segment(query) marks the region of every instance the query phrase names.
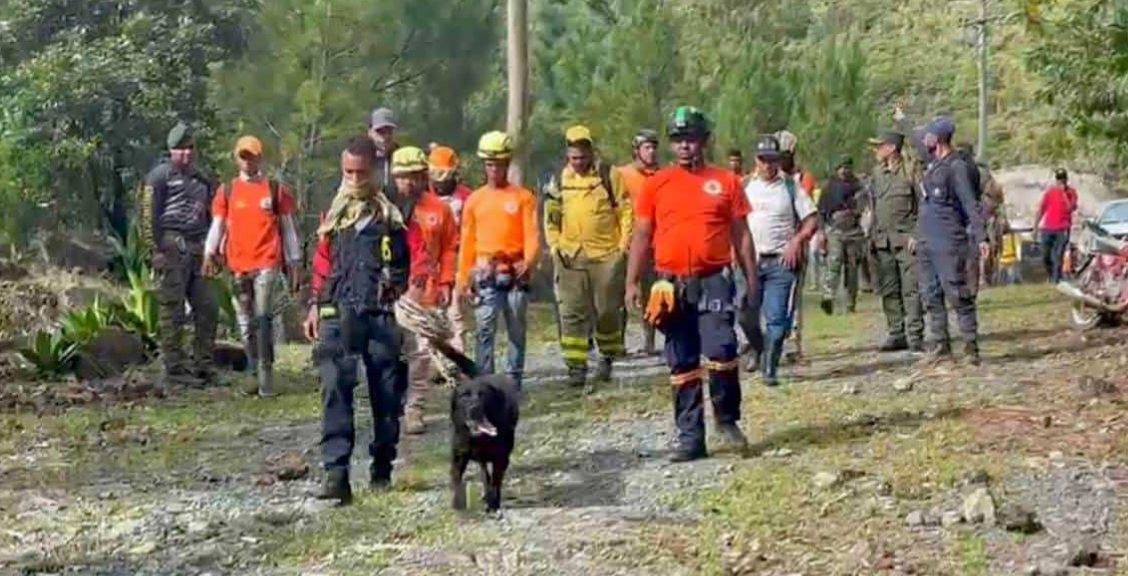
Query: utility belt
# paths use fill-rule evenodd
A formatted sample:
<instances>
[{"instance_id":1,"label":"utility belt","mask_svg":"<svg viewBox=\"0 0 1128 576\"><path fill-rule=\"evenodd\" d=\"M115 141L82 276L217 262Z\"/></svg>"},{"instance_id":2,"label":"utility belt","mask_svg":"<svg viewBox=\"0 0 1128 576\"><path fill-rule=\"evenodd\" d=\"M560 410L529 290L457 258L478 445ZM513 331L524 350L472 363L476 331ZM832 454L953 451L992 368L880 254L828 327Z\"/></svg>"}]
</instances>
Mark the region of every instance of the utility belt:
<instances>
[{"instance_id":1,"label":"utility belt","mask_svg":"<svg viewBox=\"0 0 1128 576\"><path fill-rule=\"evenodd\" d=\"M675 288L675 310L719 313L734 310L733 306L735 286L731 274L726 267L702 274L682 276L665 273L658 273L659 278L673 284Z\"/></svg>"},{"instance_id":2,"label":"utility belt","mask_svg":"<svg viewBox=\"0 0 1128 576\"><path fill-rule=\"evenodd\" d=\"M172 246L176 247L182 253L202 253L204 249L204 237L191 238L178 231L167 230L162 232L162 236L159 245L161 249Z\"/></svg>"},{"instance_id":3,"label":"utility belt","mask_svg":"<svg viewBox=\"0 0 1128 576\"><path fill-rule=\"evenodd\" d=\"M367 350L369 346L369 341L377 337L367 316L380 316L390 323L394 323L394 316L393 305L374 308L370 306L356 305L336 305L331 304L319 306L319 315L321 319L339 322L340 344L346 354L358 354Z\"/></svg>"},{"instance_id":4,"label":"utility belt","mask_svg":"<svg viewBox=\"0 0 1128 576\"><path fill-rule=\"evenodd\" d=\"M472 273L472 279L476 289L492 289L502 291L508 291L512 289L529 290L528 278L518 280L514 265L524 257L509 255L496 254L488 256L480 256Z\"/></svg>"}]
</instances>

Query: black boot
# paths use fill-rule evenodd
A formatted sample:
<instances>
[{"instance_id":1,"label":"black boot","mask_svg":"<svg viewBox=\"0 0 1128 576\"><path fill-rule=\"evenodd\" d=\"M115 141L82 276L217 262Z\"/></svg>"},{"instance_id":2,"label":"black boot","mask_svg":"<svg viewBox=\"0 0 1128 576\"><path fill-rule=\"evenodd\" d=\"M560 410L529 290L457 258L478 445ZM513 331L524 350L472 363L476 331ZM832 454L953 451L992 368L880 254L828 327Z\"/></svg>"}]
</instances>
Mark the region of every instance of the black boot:
<instances>
[{"instance_id":1,"label":"black boot","mask_svg":"<svg viewBox=\"0 0 1128 576\"><path fill-rule=\"evenodd\" d=\"M778 366L781 355L781 346L770 342L766 342L760 367L763 384L770 387L774 387L778 385Z\"/></svg>"},{"instance_id":2,"label":"black boot","mask_svg":"<svg viewBox=\"0 0 1128 576\"><path fill-rule=\"evenodd\" d=\"M322 500L335 500L342 506L350 504L352 500L352 493L347 470L335 469L328 471L321 490L316 494L316 498Z\"/></svg>"},{"instance_id":3,"label":"black boot","mask_svg":"<svg viewBox=\"0 0 1128 576\"><path fill-rule=\"evenodd\" d=\"M884 352L891 352L900 351L908 349L908 344L904 336L897 336L891 335L886 337L879 347L879 351Z\"/></svg>"},{"instance_id":4,"label":"black boot","mask_svg":"<svg viewBox=\"0 0 1128 576\"><path fill-rule=\"evenodd\" d=\"M581 388L585 386L587 377L587 371L586 367L574 366L568 368L567 375L567 385L574 388Z\"/></svg>"},{"instance_id":5,"label":"black boot","mask_svg":"<svg viewBox=\"0 0 1128 576\"><path fill-rule=\"evenodd\" d=\"M693 447L679 446L670 454L669 461L672 463L678 463L691 461L705 458L708 456L707 451L704 446Z\"/></svg>"},{"instance_id":6,"label":"black boot","mask_svg":"<svg viewBox=\"0 0 1128 576\"><path fill-rule=\"evenodd\" d=\"M825 298L820 301L820 306L823 312L828 315L833 315L834 304L832 299Z\"/></svg>"},{"instance_id":7,"label":"black boot","mask_svg":"<svg viewBox=\"0 0 1128 576\"><path fill-rule=\"evenodd\" d=\"M391 483L392 465L389 463L378 463L374 462L370 467L370 479L369 486L372 491L386 491L390 489Z\"/></svg>"}]
</instances>

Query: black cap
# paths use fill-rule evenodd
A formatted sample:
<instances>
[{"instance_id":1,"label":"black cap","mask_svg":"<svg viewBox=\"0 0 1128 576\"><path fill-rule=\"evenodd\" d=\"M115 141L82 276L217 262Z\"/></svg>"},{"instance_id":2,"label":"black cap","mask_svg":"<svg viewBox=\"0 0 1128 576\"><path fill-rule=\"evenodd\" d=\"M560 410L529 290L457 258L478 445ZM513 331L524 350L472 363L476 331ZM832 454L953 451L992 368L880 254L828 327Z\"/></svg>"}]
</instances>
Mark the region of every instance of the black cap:
<instances>
[{"instance_id":1,"label":"black cap","mask_svg":"<svg viewBox=\"0 0 1128 576\"><path fill-rule=\"evenodd\" d=\"M888 130L881 132L875 137L869 139L868 142L872 145L878 146L886 144L890 144L899 150L902 148L905 137L902 133L896 131Z\"/></svg>"},{"instance_id":2,"label":"black cap","mask_svg":"<svg viewBox=\"0 0 1128 576\"><path fill-rule=\"evenodd\" d=\"M1064 181L1068 180L1068 173L1066 169L1062 168L1057 168L1055 171L1055 179L1059 181Z\"/></svg>"},{"instance_id":3,"label":"black cap","mask_svg":"<svg viewBox=\"0 0 1128 576\"><path fill-rule=\"evenodd\" d=\"M757 143L755 147L756 157L768 160L777 160L781 158L781 148L779 140L773 135L764 135Z\"/></svg>"}]
</instances>

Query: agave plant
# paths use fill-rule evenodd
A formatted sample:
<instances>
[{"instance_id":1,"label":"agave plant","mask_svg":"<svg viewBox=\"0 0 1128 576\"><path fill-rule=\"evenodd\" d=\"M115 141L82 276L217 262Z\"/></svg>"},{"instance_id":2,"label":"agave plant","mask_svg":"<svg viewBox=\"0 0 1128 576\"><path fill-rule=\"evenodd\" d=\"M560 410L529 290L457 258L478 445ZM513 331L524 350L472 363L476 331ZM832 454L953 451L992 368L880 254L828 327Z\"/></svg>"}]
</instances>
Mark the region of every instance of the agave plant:
<instances>
[{"instance_id":1,"label":"agave plant","mask_svg":"<svg viewBox=\"0 0 1128 576\"><path fill-rule=\"evenodd\" d=\"M150 249L142 238L139 225L133 224L128 229L127 235L124 240L116 235L111 235L109 239L116 256L115 269L122 280L129 280L129 275L147 270L150 259Z\"/></svg>"},{"instance_id":2,"label":"agave plant","mask_svg":"<svg viewBox=\"0 0 1128 576\"><path fill-rule=\"evenodd\" d=\"M69 341L78 345L83 345L97 338L99 334L108 327L120 324L120 312L112 306L104 304L97 297L92 305L82 310L75 310L67 312L61 319L61 336Z\"/></svg>"},{"instance_id":3,"label":"agave plant","mask_svg":"<svg viewBox=\"0 0 1128 576\"><path fill-rule=\"evenodd\" d=\"M137 270L129 270L127 274L130 287L128 294L123 297L119 323L122 327L135 333L153 350L156 346L156 339L159 323L159 307L155 289L151 279L150 271L147 265L142 264Z\"/></svg>"},{"instance_id":4,"label":"agave plant","mask_svg":"<svg viewBox=\"0 0 1128 576\"><path fill-rule=\"evenodd\" d=\"M72 368L79 344L69 340L60 332L49 332L39 331L32 340L29 347L24 348L19 351L22 356L34 365L38 373L45 376L62 374Z\"/></svg>"}]
</instances>

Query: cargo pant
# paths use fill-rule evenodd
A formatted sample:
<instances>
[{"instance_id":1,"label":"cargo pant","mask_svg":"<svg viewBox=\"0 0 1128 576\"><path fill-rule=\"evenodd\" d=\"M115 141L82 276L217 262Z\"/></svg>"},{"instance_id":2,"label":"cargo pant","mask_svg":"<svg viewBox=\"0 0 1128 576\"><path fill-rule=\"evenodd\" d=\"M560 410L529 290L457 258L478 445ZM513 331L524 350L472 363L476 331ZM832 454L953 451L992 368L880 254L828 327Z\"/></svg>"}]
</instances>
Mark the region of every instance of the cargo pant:
<instances>
[{"instance_id":1,"label":"cargo pant","mask_svg":"<svg viewBox=\"0 0 1128 576\"><path fill-rule=\"evenodd\" d=\"M181 236L165 232L163 245L159 248L155 266L158 278L159 324L159 347L166 377L186 376L194 373L210 379L214 374L214 347L218 317L217 300L209 280L202 275L203 243L185 241ZM194 326L193 357L190 364L186 352L184 327L188 320L185 308L187 302L191 307Z\"/></svg>"},{"instance_id":2,"label":"cargo pant","mask_svg":"<svg viewBox=\"0 0 1128 576\"><path fill-rule=\"evenodd\" d=\"M835 300L840 282L844 281L847 298L847 309L851 311L855 309L858 290L858 275L859 267L862 263L862 244L864 239L859 232L844 231L832 226L828 226L825 232L827 239L826 271L824 275L823 300Z\"/></svg>"},{"instance_id":3,"label":"cargo pant","mask_svg":"<svg viewBox=\"0 0 1128 576\"><path fill-rule=\"evenodd\" d=\"M373 420L373 439L369 447L373 472L389 472L397 453L404 396L407 383L407 368L401 357L403 336L392 313L356 313L351 326L344 330L341 317L323 319L320 326L319 343L313 352L321 380L322 418L321 453L325 470L348 470L356 436L354 391L358 381L358 363L363 362L367 379L368 394Z\"/></svg>"},{"instance_id":4,"label":"cargo pant","mask_svg":"<svg viewBox=\"0 0 1128 576\"><path fill-rule=\"evenodd\" d=\"M888 335L892 338L907 338L909 344L923 342L924 327L923 304L920 295L918 283L917 257L904 246L887 245L879 247L875 250L879 271L879 286L883 310L887 323Z\"/></svg>"},{"instance_id":5,"label":"cargo pant","mask_svg":"<svg viewBox=\"0 0 1128 576\"><path fill-rule=\"evenodd\" d=\"M521 388L526 348L526 320L528 301L528 293L525 287L515 286L504 288L496 287L487 279L477 280L475 313L476 329L476 342L475 361L482 374L491 374L495 372L494 351L499 317L503 318L506 326L508 345L504 366L505 374L511 378L516 386Z\"/></svg>"},{"instance_id":6,"label":"cargo pant","mask_svg":"<svg viewBox=\"0 0 1128 576\"><path fill-rule=\"evenodd\" d=\"M923 242L918 246L920 283L922 295L928 314L928 322L931 339L934 343L946 344L950 341L947 306L951 306L956 312L962 339L969 344L976 344L978 330L975 292L969 284L968 258L969 254L968 240L945 242Z\"/></svg>"},{"instance_id":7,"label":"cargo pant","mask_svg":"<svg viewBox=\"0 0 1128 576\"><path fill-rule=\"evenodd\" d=\"M236 313L241 336L248 359L248 365L254 369L270 369L274 363L275 313L277 301L286 289L282 281L282 272L278 269L267 269L241 275L237 279Z\"/></svg>"},{"instance_id":8,"label":"cargo pant","mask_svg":"<svg viewBox=\"0 0 1128 576\"><path fill-rule=\"evenodd\" d=\"M598 260L589 259L582 254L572 258L557 254L554 270L555 294L558 302L561 346L565 364L572 369L586 369L589 345L589 338L593 338L600 355L606 358L618 358L624 354L625 288L625 260L617 254Z\"/></svg>"},{"instance_id":9,"label":"cargo pant","mask_svg":"<svg viewBox=\"0 0 1128 576\"><path fill-rule=\"evenodd\" d=\"M676 282L678 289L676 310L660 328L665 337L665 357L670 369L678 443L682 449L701 450L705 448L705 427L703 381L707 372L710 395L716 421L720 424L736 423L740 418L741 392L738 374L737 345L735 330L734 283L729 273L719 273L700 279ZM702 370L702 355L705 359Z\"/></svg>"}]
</instances>

